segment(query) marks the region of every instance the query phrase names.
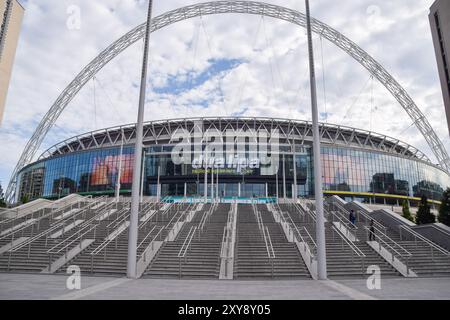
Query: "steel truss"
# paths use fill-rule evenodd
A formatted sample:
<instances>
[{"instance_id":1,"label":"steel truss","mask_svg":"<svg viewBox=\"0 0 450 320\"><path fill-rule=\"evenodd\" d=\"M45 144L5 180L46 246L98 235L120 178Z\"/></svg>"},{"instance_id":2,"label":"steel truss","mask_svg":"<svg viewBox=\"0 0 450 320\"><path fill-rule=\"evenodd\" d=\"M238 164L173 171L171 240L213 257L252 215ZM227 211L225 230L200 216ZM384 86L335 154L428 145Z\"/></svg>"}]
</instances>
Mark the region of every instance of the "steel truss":
<instances>
[{"instance_id":1,"label":"steel truss","mask_svg":"<svg viewBox=\"0 0 450 320\"><path fill-rule=\"evenodd\" d=\"M61 94L44 117L26 146L12 174L6 193L6 198L9 203L14 202L17 179L17 175L21 169L32 161L43 140L65 108L90 79L94 77L101 69L122 52L144 36L146 24L144 23L135 28L123 36L107 48L81 71L78 75ZM316 19L312 19L312 30L343 50L363 66L387 88L405 110L423 135L442 168L448 172L450 171L450 158L442 143L426 118L403 87L387 72L383 66L356 44L333 28ZM233 13L260 15L286 21L306 28L306 16L298 11L275 5L250 1L214 1L188 6L164 13L152 20L151 33L172 24L200 16Z\"/></svg>"},{"instance_id":2,"label":"steel truss","mask_svg":"<svg viewBox=\"0 0 450 320\"><path fill-rule=\"evenodd\" d=\"M210 118L188 118L153 121L144 124L144 145L161 145L173 143L173 139L179 133L189 133L192 138L197 128L204 132L213 131L225 137L228 129L235 133L249 132L255 133L255 139L259 130L265 130L269 135L269 140L273 131L277 132L280 143L291 146L300 146L307 142L311 142L313 138L311 122L300 120L279 119L258 117L212 117ZM323 144L382 152L424 162L433 165L426 155L408 144L387 136L354 128L329 124L320 124L320 130L321 140ZM47 150L39 157L39 161L58 156L85 151L120 146L123 138L124 145L133 146L137 134L135 124L126 125L94 131L68 139L53 146Z\"/></svg>"}]
</instances>

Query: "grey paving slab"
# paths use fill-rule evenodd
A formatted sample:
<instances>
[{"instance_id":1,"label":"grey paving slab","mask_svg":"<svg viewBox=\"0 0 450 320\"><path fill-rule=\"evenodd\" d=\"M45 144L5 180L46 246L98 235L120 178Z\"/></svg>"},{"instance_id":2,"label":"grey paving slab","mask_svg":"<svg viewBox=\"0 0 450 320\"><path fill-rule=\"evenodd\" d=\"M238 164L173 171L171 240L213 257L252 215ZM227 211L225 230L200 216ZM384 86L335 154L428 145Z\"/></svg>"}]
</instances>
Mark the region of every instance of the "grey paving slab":
<instances>
[{"instance_id":1,"label":"grey paving slab","mask_svg":"<svg viewBox=\"0 0 450 320\"><path fill-rule=\"evenodd\" d=\"M36 275L0 274L0 299L58 299L82 299L97 300L102 299L171 300L315 300L381 299L441 299L450 300L450 278L428 279L382 279L381 290L368 290L364 280L316 281L311 280L295 281L255 281L181 280L148 279L130 280L125 278L81 277L81 290L70 291L66 287L67 275Z\"/></svg>"},{"instance_id":2,"label":"grey paving slab","mask_svg":"<svg viewBox=\"0 0 450 320\"><path fill-rule=\"evenodd\" d=\"M355 289L362 293L368 294L379 299L410 300L419 300L423 299L428 300L450 300L450 278L398 278L394 279L381 279L381 290L368 290L365 280L342 280L338 282Z\"/></svg>"}]
</instances>

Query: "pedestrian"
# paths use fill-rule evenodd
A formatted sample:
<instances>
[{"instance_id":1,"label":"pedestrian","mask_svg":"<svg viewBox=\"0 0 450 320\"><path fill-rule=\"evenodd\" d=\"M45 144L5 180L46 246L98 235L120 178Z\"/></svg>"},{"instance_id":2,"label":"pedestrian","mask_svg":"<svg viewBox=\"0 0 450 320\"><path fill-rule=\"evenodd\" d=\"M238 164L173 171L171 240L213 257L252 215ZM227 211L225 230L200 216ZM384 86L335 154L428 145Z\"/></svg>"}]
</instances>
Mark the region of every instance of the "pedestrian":
<instances>
[{"instance_id":1,"label":"pedestrian","mask_svg":"<svg viewBox=\"0 0 450 320\"><path fill-rule=\"evenodd\" d=\"M369 242L370 241L375 241L375 233L374 220L372 219L370 223Z\"/></svg>"},{"instance_id":2,"label":"pedestrian","mask_svg":"<svg viewBox=\"0 0 450 320\"><path fill-rule=\"evenodd\" d=\"M351 210L350 212L349 219L352 224L355 225L356 220L356 216L355 215L354 210Z\"/></svg>"}]
</instances>

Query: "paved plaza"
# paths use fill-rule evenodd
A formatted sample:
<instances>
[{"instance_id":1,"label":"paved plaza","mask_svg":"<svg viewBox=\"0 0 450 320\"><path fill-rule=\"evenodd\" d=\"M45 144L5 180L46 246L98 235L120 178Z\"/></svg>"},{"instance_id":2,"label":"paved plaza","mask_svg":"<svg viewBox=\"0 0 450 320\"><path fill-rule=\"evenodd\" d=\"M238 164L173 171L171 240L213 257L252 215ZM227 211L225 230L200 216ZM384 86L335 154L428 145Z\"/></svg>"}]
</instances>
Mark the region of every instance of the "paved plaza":
<instances>
[{"instance_id":1,"label":"paved plaza","mask_svg":"<svg viewBox=\"0 0 450 320\"><path fill-rule=\"evenodd\" d=\"M112 300L122 299L151 300L386 300L402 300L421 299L432 300L441 299L450 300L450 278L418 279L381 279L381 290L368 290L365 280L315 281L311 280L293 281L235 281L146 279L132 280L125 278L91 277L81 277L81 290L68 290L66 284L68 275L42 275L0 274L0 300L18 299L23 300L87 300L97 300L101 299Z\"/></svg>"}]
</instances>

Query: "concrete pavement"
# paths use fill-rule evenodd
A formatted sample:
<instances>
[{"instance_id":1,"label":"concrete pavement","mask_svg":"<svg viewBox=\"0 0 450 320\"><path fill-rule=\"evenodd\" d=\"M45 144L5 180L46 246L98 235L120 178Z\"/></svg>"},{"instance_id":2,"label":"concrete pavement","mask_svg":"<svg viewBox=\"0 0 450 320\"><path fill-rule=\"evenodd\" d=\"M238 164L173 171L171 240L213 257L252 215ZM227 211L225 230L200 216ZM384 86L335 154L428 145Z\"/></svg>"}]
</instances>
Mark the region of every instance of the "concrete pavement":
<instances>
[{"instance_id":1,"label":"concrete pavement","mask_svg":"<svg viewBox=\"0 0 450 320\"><path fill-rule=\"evenodd\" d=\"M113 300L122 299L145 300L359 300L386 299L390 300L417 299L435 300L440 299L450 300L450 278L418 279L395 278L381 280L381 290L368 290L365 280L315 281L311 280L291 281L238 281L146 279L132 280L124 278L92 277L81 277L81 290L70 290L65 286L69 275L42 275L0 274L0 300L7 300L15 299L24 300L46 299L67 300L96 300L100 299Z\"/></svg>"}]
</instances>

